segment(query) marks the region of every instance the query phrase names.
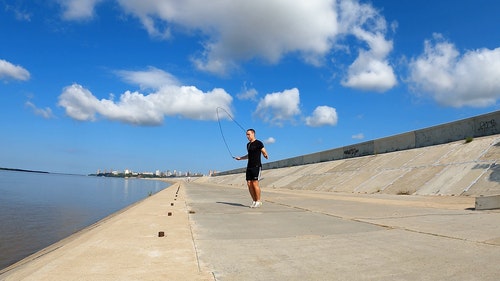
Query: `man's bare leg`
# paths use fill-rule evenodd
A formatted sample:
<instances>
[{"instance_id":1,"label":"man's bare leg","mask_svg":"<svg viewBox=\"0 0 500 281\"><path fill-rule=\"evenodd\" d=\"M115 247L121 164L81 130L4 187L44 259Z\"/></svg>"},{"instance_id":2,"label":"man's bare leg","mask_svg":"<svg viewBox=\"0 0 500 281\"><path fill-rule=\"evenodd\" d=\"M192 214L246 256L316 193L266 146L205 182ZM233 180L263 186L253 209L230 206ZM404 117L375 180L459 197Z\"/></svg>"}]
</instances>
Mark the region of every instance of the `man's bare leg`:
<instances>
[{"instance_id":1,"label":"man's bare leg","mask_svg":"<svg viewBox=\"0 0 500 281\"><path fill-rule=\"evenodd\" d=\"M261 200L261 190L259 185L259 181L258 180L254 180L253 183L253 187L255 195L255 199L257 199L254 201L260 202Z\"/></svg>"},{"instance_id":2,"label":"man's bare leg","mask_svg":"<svg viewBox=\"0 0 500 281\"><path fill-rule=\"evenodd\" d=\"M253 181L247 181L247 183L248 189L253 201L257 201L256 198L256 193L254 188Z\"/></svg>"}]
</instances>

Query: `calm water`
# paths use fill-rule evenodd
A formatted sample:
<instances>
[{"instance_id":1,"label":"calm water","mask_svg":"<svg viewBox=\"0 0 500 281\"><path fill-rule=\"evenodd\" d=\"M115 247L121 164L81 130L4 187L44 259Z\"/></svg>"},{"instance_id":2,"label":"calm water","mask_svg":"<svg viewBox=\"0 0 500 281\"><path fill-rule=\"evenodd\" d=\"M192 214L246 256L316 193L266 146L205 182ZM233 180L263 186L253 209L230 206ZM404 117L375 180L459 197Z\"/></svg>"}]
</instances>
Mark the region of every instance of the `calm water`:
<instances>
[{"instance_id":1,"label":"calm water","mask_svg":"<svg viewBox=\"0 0 500 281\"><path fill-rule=\"evenodd\" d=\"M5 267L70 235L100 220L113 213L169 186L168 183L152 180L128 179L33 173L5 171L0 171L0 270Z\"/></svg>"}]
</instances>

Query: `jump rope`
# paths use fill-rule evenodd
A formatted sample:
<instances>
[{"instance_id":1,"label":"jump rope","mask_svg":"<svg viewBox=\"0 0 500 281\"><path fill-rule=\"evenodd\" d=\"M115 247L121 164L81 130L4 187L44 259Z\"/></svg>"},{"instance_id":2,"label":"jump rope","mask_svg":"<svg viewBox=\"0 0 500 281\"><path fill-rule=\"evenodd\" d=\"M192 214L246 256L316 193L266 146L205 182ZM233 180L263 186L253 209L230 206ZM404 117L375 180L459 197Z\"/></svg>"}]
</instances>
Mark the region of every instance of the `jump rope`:
<instances>
[{"instance_id":1,"label":"jump rope","mask_svg":"<svg viewBox=\"0 0 500 281\"><path fill-rule=\"evenodd\" d=\"M225 137L223 131L220 118L219 111L220 110L224 111L227 116L237 125L244 131L242 132L246 132L246 128L245 130L231 115L228 111L221 107L217 107L216 110L217 117L218 123L222 138L227 149L231 157L234 159L235 157L232 153L228 145Z\"/></svg>"}]
</instances>

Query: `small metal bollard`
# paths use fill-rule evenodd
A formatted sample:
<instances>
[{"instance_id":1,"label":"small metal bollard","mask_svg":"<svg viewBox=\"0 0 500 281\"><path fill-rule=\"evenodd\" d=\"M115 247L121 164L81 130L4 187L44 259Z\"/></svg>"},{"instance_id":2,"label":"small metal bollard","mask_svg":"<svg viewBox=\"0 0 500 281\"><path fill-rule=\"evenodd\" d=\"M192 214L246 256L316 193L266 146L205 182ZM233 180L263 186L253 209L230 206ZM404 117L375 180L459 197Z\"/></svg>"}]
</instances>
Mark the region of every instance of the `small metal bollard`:
<instances>
[{"instance_id":1,"label":"small metal bollard","mask_svg":"<svg viewBox=\"0 0 500 281\"><path fill-rule=\"evenodd\" d=\"M164 231L160 231L158 234L158 237L164 237L165 235Z\"/></svg>"}]
</instances>

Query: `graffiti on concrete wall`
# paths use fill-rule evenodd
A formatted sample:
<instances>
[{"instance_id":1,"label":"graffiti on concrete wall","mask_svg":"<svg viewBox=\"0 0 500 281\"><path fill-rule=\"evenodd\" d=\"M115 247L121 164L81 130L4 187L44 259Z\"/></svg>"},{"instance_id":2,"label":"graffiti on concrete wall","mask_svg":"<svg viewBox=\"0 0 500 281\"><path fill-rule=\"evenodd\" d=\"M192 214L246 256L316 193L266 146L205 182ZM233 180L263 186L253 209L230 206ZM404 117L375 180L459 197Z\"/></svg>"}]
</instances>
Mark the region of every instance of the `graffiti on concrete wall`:
<instances>
[{"instance_id":1,"label":"graffiti on concrete wall","mask_svg":"<svg viewBox=\"0 0 500 281\"><path fill-rule=\"evenodd\" d=\"M489 130L495 128L496 130L496 123L495 119L492 119L488 121L482 121L479 123L479 127L478 130L480 131L484 131Z\"/></svg>"},{"instance_id":2,"label":"graffiti on concrete wall","mask_svg":"<svg viewBox=\"0 0 500 281\"><path fill-rule=\"evenodd\" d=\"M344 155L346 155L348 157L352 157L356 156L356 154L360 151L356 148L349 148L351 149L344 150Z\"/></svg>"}]
</instances>

